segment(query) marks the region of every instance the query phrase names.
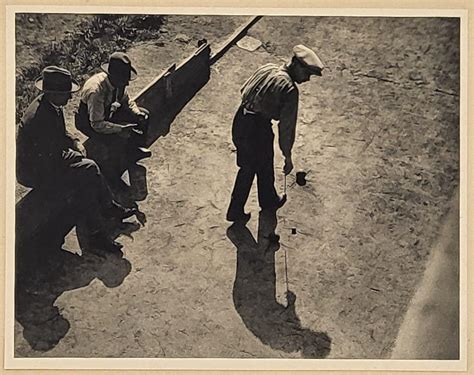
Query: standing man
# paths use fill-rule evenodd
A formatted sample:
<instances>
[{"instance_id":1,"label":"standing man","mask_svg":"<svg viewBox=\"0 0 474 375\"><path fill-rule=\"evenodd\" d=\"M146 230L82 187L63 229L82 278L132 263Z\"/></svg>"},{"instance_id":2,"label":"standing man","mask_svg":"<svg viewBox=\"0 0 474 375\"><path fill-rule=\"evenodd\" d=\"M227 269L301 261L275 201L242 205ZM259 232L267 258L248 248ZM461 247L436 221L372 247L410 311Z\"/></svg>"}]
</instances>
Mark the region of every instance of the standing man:
<instances>
[{"instance_id":1,"label":"standing man","mask_svg":"<svg viewBox=\"0 0 474 375\"><path fill-rule=\"evenodd\" d=\"M78 139L74 139L67 133L64 119L63 108L72 97L72 93L78 91L80 87L72 78L69 71L55 66L48 66L42 72L42 76L36 80L35 85L42 93L30 104L23 117L18 130L17 143L17 179L23 185L37 189L79 191L79 197L74 206L86 216L86 220L92 230L91 237L91 245L96 249L114 252L120 251L121 245L109 238L103 229L101 218L108 220L117 219L121 220L134 214L136 210L124 208L117 203L113 201L111 193L96 163L92 160L85 158L84 148Z\"/></svg>"},{"instance_id":2,"label":"standing man","mask_svg":"<svg viewBox=\"0 0 474 375\"><path fill-rule=\"evenodd\" d=\"M274 184L274 160L272 120L278 121L279 139L279 145L285 160L283 170L286 176L293 170L292 149L295 139L299 94L297 84L309 81L312 75L321 76L324 65L314 51L302 45L298 45L293 48L292 61L282 66L267 64L259 68L245 83L241 89L242 101L234 118L232 130L232 138L237 150L237 164L239 168L227 214L227 220L234 222L247 222L250 218L250 213L245 213L244 209L255 175L257 176L258 197L261 209L275 211L282 207L286 201L286 196L281 197L277 194Z\"/></svg>"}]
</instances>

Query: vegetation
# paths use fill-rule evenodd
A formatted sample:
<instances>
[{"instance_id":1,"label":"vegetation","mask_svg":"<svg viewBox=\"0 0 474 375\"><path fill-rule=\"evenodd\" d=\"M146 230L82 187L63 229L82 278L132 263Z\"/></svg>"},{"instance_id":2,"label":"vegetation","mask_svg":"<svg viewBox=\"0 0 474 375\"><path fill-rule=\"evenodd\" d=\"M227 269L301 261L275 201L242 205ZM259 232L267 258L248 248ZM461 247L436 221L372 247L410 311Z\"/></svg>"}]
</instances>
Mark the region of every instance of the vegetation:
<instances>
[{"instance_id":1,"label":"vegetation","mask_svg":"<svg viewBox=\"0 0 474 375\"><path fill-rule=\"evenodd\" d=\"M34 81L40 75L43 68L48 65L57 65L69 69L75 78L82 81L103 63L113 51L124 51L135 42L159 37L160 29L165 20L164 16L156 15L95 15L90 17L84 16L82 20L72 33L66 33L60 39L53 42L44 42L37 60L33 65L18 67L17 61L16 84L16 103L17 123L20 119L22 114L37 93L33 86ZM21 13L17 18L17 26L28 22L30 15ZM20 47L17 43L17 52ZM41 17L46 15L35 15Z\"/></svg>"}]
</instances>

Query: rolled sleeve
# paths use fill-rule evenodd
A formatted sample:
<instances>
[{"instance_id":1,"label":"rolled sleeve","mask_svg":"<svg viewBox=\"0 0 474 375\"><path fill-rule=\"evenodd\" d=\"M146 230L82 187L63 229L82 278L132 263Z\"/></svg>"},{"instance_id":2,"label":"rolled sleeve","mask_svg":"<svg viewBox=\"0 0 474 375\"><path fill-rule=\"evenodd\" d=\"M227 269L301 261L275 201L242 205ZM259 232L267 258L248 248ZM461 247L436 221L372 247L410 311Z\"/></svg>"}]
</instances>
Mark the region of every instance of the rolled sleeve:
<instances>
[{"instance_id":1,"label":"rolled sleeve","mask_svg":"<svg viewBox=\"0 0 474 375\"><path fill-rule=\"evenodd\" d=\"M132 114L137 115L137 116L141 114L141 112L138 106L135 101L130 98L128 92L125 92L123 98L123 102L127 104L129 109Z\"/></svg>"}]
</instances>

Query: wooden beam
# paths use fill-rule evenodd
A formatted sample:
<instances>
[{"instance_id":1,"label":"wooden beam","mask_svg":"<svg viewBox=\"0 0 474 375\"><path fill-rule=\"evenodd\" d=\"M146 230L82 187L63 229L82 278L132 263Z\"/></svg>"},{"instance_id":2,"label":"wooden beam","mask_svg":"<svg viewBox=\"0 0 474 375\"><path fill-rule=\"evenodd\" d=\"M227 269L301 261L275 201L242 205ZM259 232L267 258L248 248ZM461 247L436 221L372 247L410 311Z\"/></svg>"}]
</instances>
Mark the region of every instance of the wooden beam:
<instances>
[{"instance_id":1,"label":"wooden beam","mask_svg":"<svg viewBox=\"0 0 474 375\"><path fill-rule=\"evenodd\" d=\"M234 44L242 38L252 26L262 18L262 16L255 16L250 18L247 22L238 28L221 46L218 47L216 52L211 56L210 61L211 65L221 58L232 46Z\"/></svg>"}]
</instances>

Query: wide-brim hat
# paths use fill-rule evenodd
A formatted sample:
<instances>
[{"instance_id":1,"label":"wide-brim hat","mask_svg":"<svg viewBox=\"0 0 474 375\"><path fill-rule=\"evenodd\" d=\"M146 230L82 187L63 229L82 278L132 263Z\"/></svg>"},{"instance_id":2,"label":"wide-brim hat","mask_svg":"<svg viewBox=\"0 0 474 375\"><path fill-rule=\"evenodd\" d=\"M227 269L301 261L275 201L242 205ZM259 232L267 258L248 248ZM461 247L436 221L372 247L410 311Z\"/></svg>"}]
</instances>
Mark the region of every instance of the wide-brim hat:
<instances>
[{"instance_id":1,"label":"wide-brim hat","mask_svg":"<svg viewBox=\"0 0 474 375\"><path fill-rule=\"evenodd\" d=\"M35 80L35 86L40 90L46 93L71 93L76 92L80 89L80 85L72 77L71 73L66 69L55 66L48 66L43 69L41 76Z\"/></svg>"},{"instance_id":2,"label":"wide-brim hat","mask_svg":"<svg viewBox=\"0 0 474 375\"><path fill-rule=\"evenodd\" d=\"M325 67L321 60L315 52L309 48L301 44L294 47L293 50L294 55L299 62L314 75L322 76L322 71Z\"/></svg>"},{"instance_id":3,"label":"wide-brim hat","mask_svg":"<svg viewBox=\"0 0 474 375\"><path fill-rule=\"evenodd\" d=\"M135 68L132 66L130 58L123 52L114 52L109 58L108 62L101 65L101 69L109 75L124 80L132 81L135 80L138 74Z\"/></svg>"}]
</instances>

